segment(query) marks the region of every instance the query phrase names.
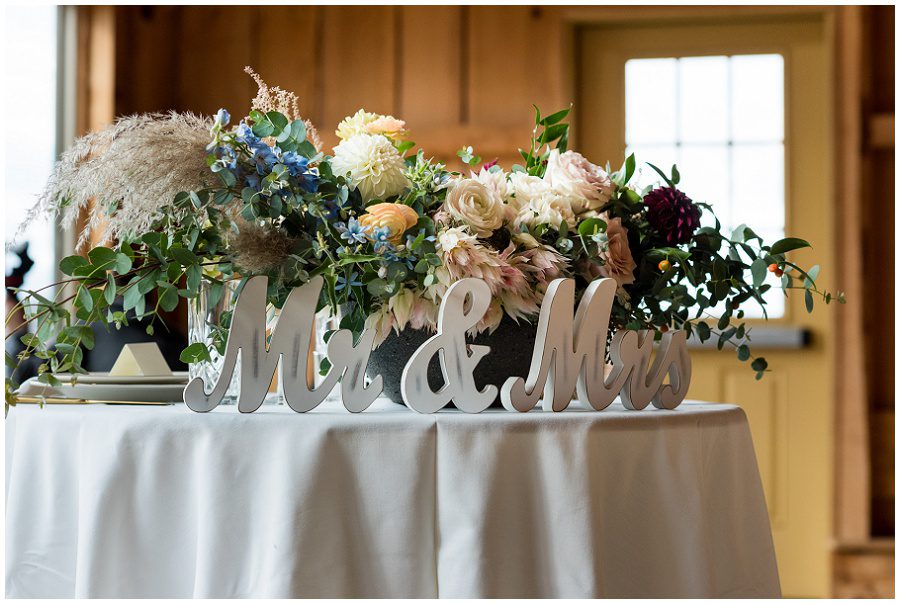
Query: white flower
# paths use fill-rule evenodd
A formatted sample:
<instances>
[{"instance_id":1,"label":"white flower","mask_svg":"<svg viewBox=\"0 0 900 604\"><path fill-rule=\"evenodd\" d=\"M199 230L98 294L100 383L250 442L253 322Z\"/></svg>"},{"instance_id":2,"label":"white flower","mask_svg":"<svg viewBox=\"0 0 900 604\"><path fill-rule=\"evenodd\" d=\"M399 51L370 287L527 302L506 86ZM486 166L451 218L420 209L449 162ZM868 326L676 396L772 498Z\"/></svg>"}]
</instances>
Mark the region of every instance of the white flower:
<instances>
[{"instance_id":1,"label":"white flower","mask_svg":"<svg viewBox=\"0 0 900 604\"><path fill-rule=\"evenodd\" d=\"M410 184L405 174L405 162L389 139L382 135L357 134L341 142L334 150L334 157L331 163L333 172L338 175L345 175L349 173L352 184L357 187L366 203L374 199L385 199L398 194Z\"/></svg>"},{"instance_id":2,"label":"white flower","mask_svg":"<svg viewBox=\"0 0 900 604\"><path fill-rule=\"evenodd\" d=\"M458 247L463 247L467 245L474 245L476 242L476 237L467 232L466 228L460 227L446 228L438 234L438 247L445 253L450 253Z\"/></svg>"},{"instance_id":3,"label":"white flower","mask_svg":"<svg viewBox=\"0 0 900 604\"><path fill-rule=\"evenodd\" d=\"M452 218L469 226L474 234L479 237L490 237L493 232L502 226L505 213L502 201L495 193L476 179L461 179L455 181L446 198L444 208Z\"/></svg>"},{"instance_id":4,"label":"white flower","mask_svg":"<svg viewBox=\"0 0 900 604\"><path fill-rule=\"evenodd\" d=\"M510 185L514 192L517 208L516 216L513 222L515 228L522 224L530 226L535 226L539 224L547 224L556 229L564 221L571 229L578 223L573 207L572 198L554 189L543 179L520 172L515 172L510 175Z\"/></svg>"},{"instance_id":5,"label":"white flower","mask_svg":"<svg viewBox=\"0 0 900 604\"><path fill-rule=\"evenodd\" d=\"M609 200L614 190L614 185L606 172L590 162L580 154L571 150L561 154L557 148L550 152L544 179L550 187L562 195L571 199L576 214L598 209Z\"/></svg>"},{"instance_id":6,"label":"white flower","mask_svg":"<svg viewBox=\"0 0 900 604\"><path fill-rule=\"evenodd\" d=\"M348 139L356 134L367 133L367 125L375 121L380 117L376 114L367 112L360 108L353 116L349 116L345 118L339 124L336 131L336 135L343 140Z\"/></svg>"},{"instance_id":7,"label":"white flower","mask_svg":"<svg viewBox=\"0 0 900 604\"><path fill-rule=\"evenodd\" d=\"M498 295L504 284L504 276L502 268L506 263L494 249L482 245L475 236L469 233L466 227L451 227L438 232L437 246L442 258L443 264L447 269L452 281L470 277L482 279L487 283L493 295Z\"/></svg>"},{"instance_id":8,"label":"white flower","mask_svg":"<svg viewBox=\"0 0 900 604\"><path fill-rule=\"evenodd\" d=\"M512 172L509 177L509 188L514 197L517 207L521 208L529 204L532 200L537 199L545 195L550 189L548 183L538 177L529 175L524 172Z\"/></svg>"},{"instance_id":9,"label":"white flower","mask_svg":"<svg viewBox=\"0 0 900 604\"><path fill-rule=\"evenodd\" d=\"M472 178L482 184L496 195L498 199L505 201L508 197L512 195L512 191L509 185L507 173L500 169L491 170L482 168L478 174L472 173Z\"/></svg>"}]
</instances>

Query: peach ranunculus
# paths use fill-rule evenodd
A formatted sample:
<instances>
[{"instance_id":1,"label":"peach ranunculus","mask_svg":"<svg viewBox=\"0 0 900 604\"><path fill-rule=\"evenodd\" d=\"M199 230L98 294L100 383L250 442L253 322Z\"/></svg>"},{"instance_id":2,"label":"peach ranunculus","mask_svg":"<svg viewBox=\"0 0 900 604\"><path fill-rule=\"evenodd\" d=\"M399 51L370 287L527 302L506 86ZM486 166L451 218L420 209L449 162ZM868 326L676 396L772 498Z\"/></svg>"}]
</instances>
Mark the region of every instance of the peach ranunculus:
<instances>
[{"instance_id":1,"label":"peach ranunculus","mask_svg":"<svg viewBox=\"0 0 900 604\"><path fill-rule=\"evenodd\" d=\"M632 284L635 280L634 273L636 265L628 244L627 230L621 223L621 218L609 218L601 216L607 223L606 235L607 241L606 249L601 249L599 256L604 262L599 271L602 276L614 279L620 288L624 285Z\"/></svg>"},{"instance_id":2,"label":"peach ranunculus","mask_svg":"<svg viewBox=\"0 0 900 604\"><path fill-rule=\"evenodd\" d=\"M601 168L593 164L580 154L571 150L561 153L555 148L549 155L544 179L554 190L558 191L573 200L573 210L577 214L598 209L609 200L615 188L608 174Z\"/></svg>"},{"instance_id":3,"label":"peach ranunculus","mask_svg":"<svg viewBox=\"0 0 900 604\"><path fill-rule=\"evenodd\" d=\"M418 222L419 217L416 211L412 208L403 204L395 203L377 203L366 208L366 212L358 218L360 224L367 227L386 227L389 231L389 241L394 245L400 244L404 233Z\"/></svg>"},{"instance_id":4,"label":"peach ranunculus","mask_svg":"<svg viewBox=\"0 0 900 604\"><path fill-rule=\"evenodd\" d=\"M477 180L473 179L458 179L447 194L443 208L456 220L468 225L473 233L478 237L490 237L492 233L503 225L505 214L505 209L502 201L496 193Z\"/></svg>"},{"instance_id":5,"label":"peach ranunculus","mask_svg":"<svg viewBox=\"0 0 900 604\"><path fill-rule=\"evenodd\" d=\"M368 123L364 126L365 132L369 134L380 134L392 139L401 138L406 134L406 125L405 121L396 118L392 116L379 115L375 120Z\"/></svg>"}]
</instances>

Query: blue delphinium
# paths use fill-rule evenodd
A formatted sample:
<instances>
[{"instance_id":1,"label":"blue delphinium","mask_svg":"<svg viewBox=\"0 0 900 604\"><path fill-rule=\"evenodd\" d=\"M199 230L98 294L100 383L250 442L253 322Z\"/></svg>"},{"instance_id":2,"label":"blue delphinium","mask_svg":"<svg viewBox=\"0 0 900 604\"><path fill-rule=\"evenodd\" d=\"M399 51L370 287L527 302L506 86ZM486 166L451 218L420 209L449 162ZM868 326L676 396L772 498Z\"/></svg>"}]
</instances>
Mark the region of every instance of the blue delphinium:
<instances>
[{"instance_id":1,"label":"blue delphinium","mask_svg":"<svg viewBox=\"0 0 900 604\"><path fill-rule=\"evenodd\" d=\"M252 152L252 159L256 166L258 174L261 176L267 175L278 159L273 149L258 139L249 145Z\"/></svg>"},{"instance_id":2,"label":"blue delphinium","mask_svg":"<svg viewBox=\"0 0 900 604\"><path fill-rule=\"evenodd\" d=\"M234 170L237 168L237 156L233 147L229 145L223 145L215 148L214 152L216 159L211 169L215 172L223 169Z\"/></svg>"},{"instance_id":3,"label":"blue delphinium","mask_svg":"<svg viewBox=\"0 0 900 604\"><path fill-rule=\"evenodd\" d=\"M309 160L305 157L293 151L288 151L281 154L279 149L279 161L288 168L290 175L298 180L299 186L308 192L314 192L318 186L318 177L317 173L309 169Z\"/></svg>"},{"instance_id":4,"label":"blue delphinium","mask_svg":"<svg viewBox=\"0 0 900 604\"><path fill-rule=\"evenodd\" d=\"M340 234L341 238L345 240L349 243L364 243L368 240L367 235L369 228L360 224L356 218L351 218L346 224L342 222L335 225L335 227Z\"/></svg>"},{"instance_id":5,"label":"blue delphinium","mask_svg":"<svg viewBox=\"0 0 900 604\"><path fill-rule=\"evenodd\" d=\"M235 140L240 143L251 145L259 141L259 139L252 131L251 127L247 125L244 121L241 121L235 131Z\"/></svg>"}]
</instances>

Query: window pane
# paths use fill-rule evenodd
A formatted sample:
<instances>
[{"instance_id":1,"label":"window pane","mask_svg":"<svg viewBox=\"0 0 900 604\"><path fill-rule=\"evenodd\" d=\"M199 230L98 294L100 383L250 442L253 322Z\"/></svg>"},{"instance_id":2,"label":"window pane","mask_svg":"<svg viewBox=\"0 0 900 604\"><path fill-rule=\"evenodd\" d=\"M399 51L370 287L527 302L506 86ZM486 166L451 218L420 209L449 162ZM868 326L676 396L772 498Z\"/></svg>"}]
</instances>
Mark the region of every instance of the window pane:
<instances>
[{"instance_id":1,"label":"window pane","mask_svg":"<svg viewBox=\"0 0 900 604\"><path fill-rule=\"evenodd\" d=\"M779 144L742 145L736 144L733 149L732 158L732 170L734 181L733 219L730 226L746 223L752 226L761 236L765 236L764 231L772 233L777 237L783 236L785 218L784 207L784 159L783 146Z\"/></svg>"},{"instance_id":2,"label":"window pane","mask_svg":"<svg viewBox=\"0 0 900 604\"><path fill-rule=\"evenodd\" d=\"M681 149L678 165L682 180L678 187L695 201L708 203L712 205L716 214L723 223L731 223L729 185L731 166L729 162L729 146L724 143L717 145L684 145ZM714 222L708 212L704 212L704 226L713 226Z\"/></svg>"},{"instance_id":3,"label":"window pane","mask_svg":"<svg viewBox=\"0 0 900 604\"><path fill-rule=\"evenodd\" d=\"M677 147L673 144L668 145L643 145L629 146L626 151L626 155L634 153L637 164L636 168L637 172L633 180L640 188L658 184L662 180L659 174L646 163L651 162L668 174L672 165L678 163Z\"/></svg>"},{"instance_id":4,"label":"window pane","mask_svg":"<svg viewBox=\"0 0 900 604\"><path fill-rule=\"evenodd\" d=\"M650 161L667 172L677 162L682 179L679 187L695 201L709 203L728 234L740 223L750 224L768 244L784 236L785 207L784 124L784 62L781 54L754 55L683 57L672 59L634 59L626 62L626 141L629 152L635 151L640 171L635 181L642 187L660 182L659 176L645 164ZM772 290L767 297L770 318L783 316L784 300L780 290ZM748 304L744 311L751 317L763 316ZM706 213L703 225L713 225L715 221Z\"/></svg>"},{"instance_id":5,"label":"window pane","mask_svg":"<svg viewBox=\"0 0 900 604\"><path fill-rule=\"evenodd\" d=\"M685 142L717 142L724 143L728 138L728 58L723 56L712 57L692 57L680 59L678 72L680 139Z\"/></svg>"},{"instance_id":6,"label":"window pane","mask_svg":"<svg viewBox=\"0 0 900 604\"><path fill-rule=\"evenodd\" d=\"M48 179L55 157L57 6L12 6L7 8L4 43L6 47L6 81L8 85L4 87L6 106L11 109L16 108L37 119L10 117L4 121L6 141L5 171L8 176L5 187L6 241L11 241ZM45 220L36 220L18 240L29 243L29 254L35 265L27 273L23 288L34 289L45 286L55 281L55 230L53 224ZM13 253L6 253L7 273L19 265L19 260ZM23 61L22 49L33 49Z\"/></svg>"},{"instance_id":7,"label":"window pane","mask_svg":"<svg viewBox=\"0 0 900 604\"><path fill-rule=\"evenodd\" d=\"M627 61L625 65L626 85L626 143L629 145L637 143L674 143L676 139L676 59L640 59Z\"/></svg>"},{"instance_id":8,"label":"window pane","mask_svg":"<svg viewBox=\"0 0 900 604\"><path fill-rule=\"evenodd\" d=\"M732 87L733 137L735 141L763 141L772 142L784 140L784 73L783 56L775 54L771 55L740 55L732 57Z\"/></svg>"}]
</instances>

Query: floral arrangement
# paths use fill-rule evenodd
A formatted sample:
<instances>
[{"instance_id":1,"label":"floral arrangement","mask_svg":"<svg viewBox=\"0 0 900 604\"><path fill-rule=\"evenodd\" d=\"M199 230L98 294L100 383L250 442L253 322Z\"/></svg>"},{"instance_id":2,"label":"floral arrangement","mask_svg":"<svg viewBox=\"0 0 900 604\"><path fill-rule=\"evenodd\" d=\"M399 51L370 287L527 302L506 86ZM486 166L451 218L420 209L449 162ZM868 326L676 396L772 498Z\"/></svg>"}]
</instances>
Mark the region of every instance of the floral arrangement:
<instances>
[{"instance_id":1,"label":"floral arrangement","mask_svg":"<svg viewBox=\"0 0 900 604\"><path fill-rule=\"evenodd\" d=\"M68 226L86 211L94 234L101 225L108 244L62 260L59 268L66 276L51 300L39 291L21 291L20 309L34 330L21 338L27 349L6 363L13 365L32 354L43 360L39 380L53 384L55 372L81 372L82 348L92 348L94 326L122 326L133 316L150 319L149 332L182 298L193 299L204 289L215 303L227 283L262 274L269 277L268 302L279 309L291 289L320 274L325 282L319 308L341 309L341 326L357 333L369 326L382 342L394 329L434 329L441 298L454 281L471 276L486 281L494 301L476 329L491 332L505 316L520 322L535 321L547 284L559 277L575 278L580 292L596 277L612 278L619 284L611 320L614 329L683 330L703 341L717 337L718 346L733 345L740 360L749 361L758 378L768 370L765 359L752 357L743 320L745 304L765 305L764 294L773 287L803 290L809 312L815 298L844 300L816 287L818 267L806 270L787 259L790 251L810 246L803 239L787 238L767 244L746 224L725 235L711 208L678 189L680 177L675 165L668 174L650 164L660 177L658 185L641 190L633 184L637 163L632 154L617 172L594 164L568 147L567 109L544 116L537 108L531 138L520 152L523 161L506 169L495 162L483 163L470 146L458 151L467 173L454 172L415 148L403 120L360 110L336 126L340 141L327 156L314 126L302 118L294 94L268 86L248 68L260 87L250 113L235 123L224 108L210 121L188 114L151 115L123 118L104 131L82 138L61 159L34 213L60 215ZM189 363L211 358L206 343L193 343L181 355ZM228 324L222 324L213 347L223 348ZM120 298L125 312L110 307ZM91 228L82 233L82 242L90 241Z\"/></svg>"}]
</instances>

